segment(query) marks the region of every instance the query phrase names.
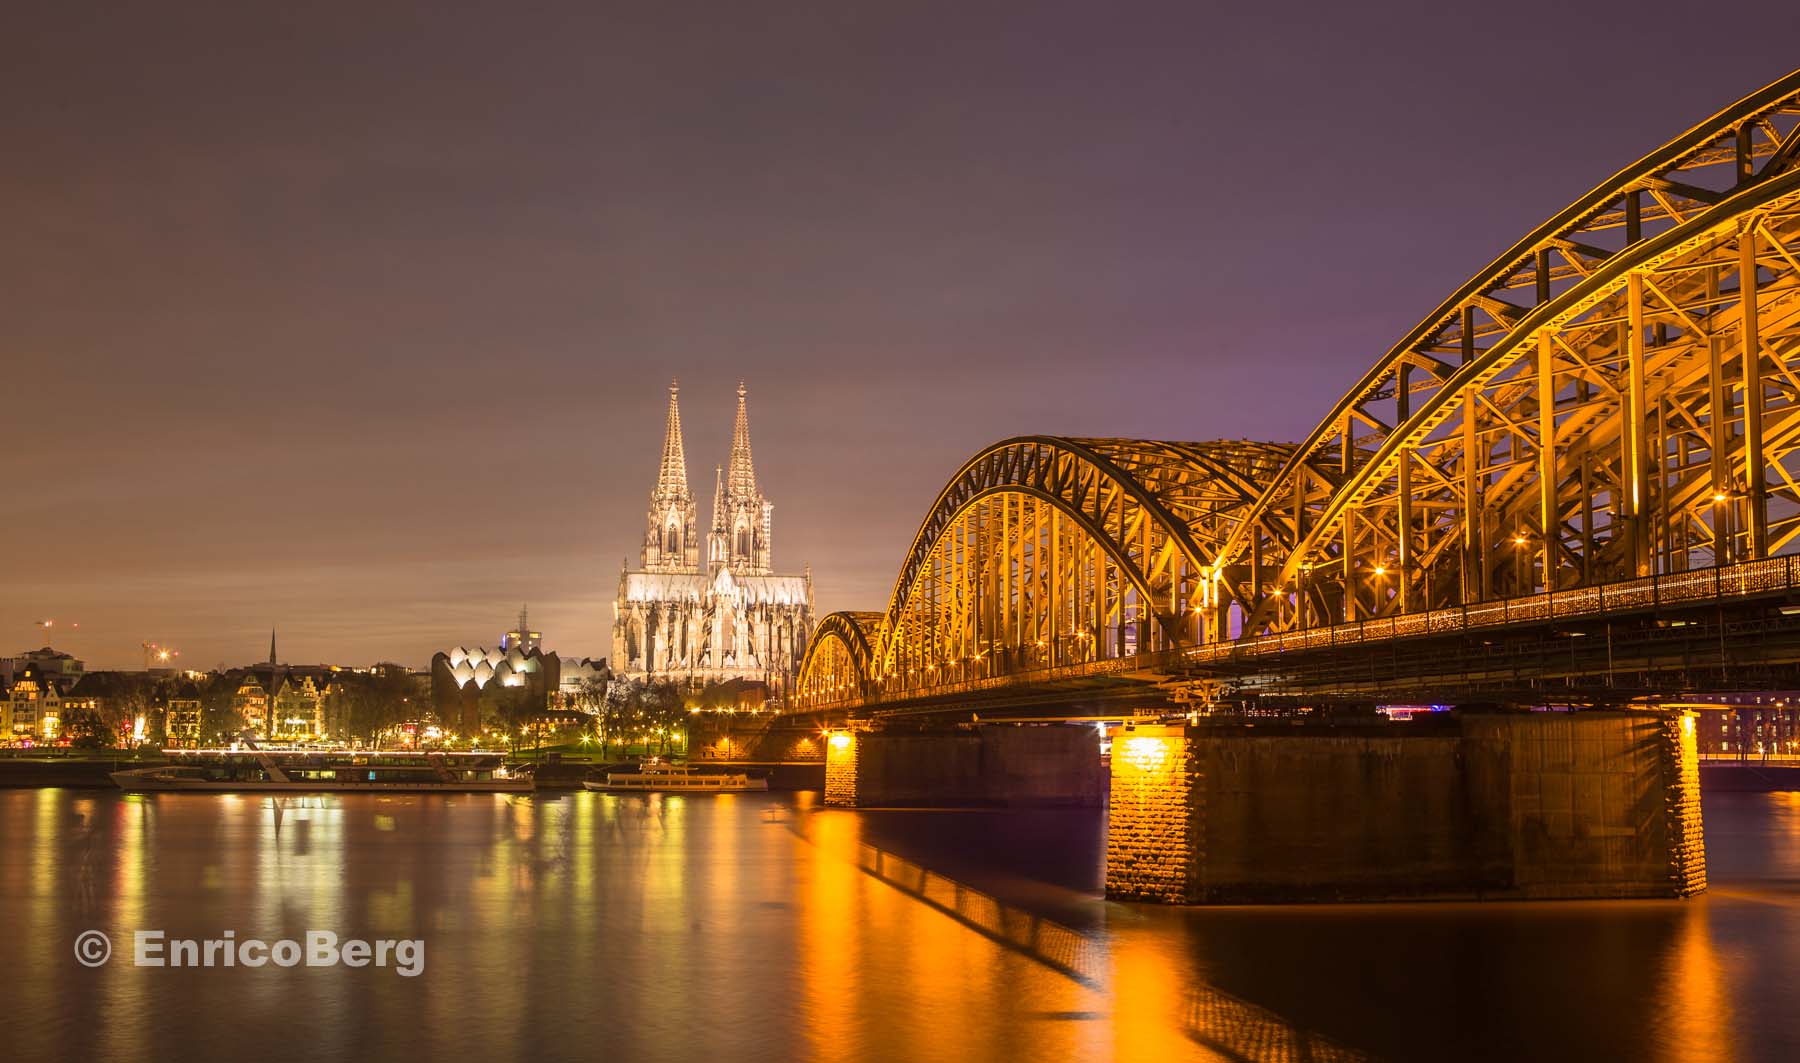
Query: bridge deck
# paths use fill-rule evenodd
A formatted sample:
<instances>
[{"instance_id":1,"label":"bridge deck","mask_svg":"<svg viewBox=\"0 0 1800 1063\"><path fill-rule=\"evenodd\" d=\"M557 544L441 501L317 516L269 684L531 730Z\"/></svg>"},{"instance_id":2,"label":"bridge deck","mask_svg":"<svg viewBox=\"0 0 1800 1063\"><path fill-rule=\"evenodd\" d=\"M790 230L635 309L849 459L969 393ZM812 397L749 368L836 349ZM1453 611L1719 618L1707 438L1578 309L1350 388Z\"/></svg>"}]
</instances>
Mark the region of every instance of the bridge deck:
<instances>
[{"instance_id":1,"label":"bridge deck","mask_svg":"<svg viewBox=\"0 0 1800 1063\"><path fill-rule=\"evenodd\" d=\"M1800 683L1800 605L1800 556L1783 557L1359 622L962 681L813 706L807 711L829 715L897 717L971 711L1005 716L1055 707L1065 715L1128 714L1134 709L1199 696L1224 700L1447 700L1519 697L1606 703L1657 692L1748 689Z\"/></svg>"}]
</instances>

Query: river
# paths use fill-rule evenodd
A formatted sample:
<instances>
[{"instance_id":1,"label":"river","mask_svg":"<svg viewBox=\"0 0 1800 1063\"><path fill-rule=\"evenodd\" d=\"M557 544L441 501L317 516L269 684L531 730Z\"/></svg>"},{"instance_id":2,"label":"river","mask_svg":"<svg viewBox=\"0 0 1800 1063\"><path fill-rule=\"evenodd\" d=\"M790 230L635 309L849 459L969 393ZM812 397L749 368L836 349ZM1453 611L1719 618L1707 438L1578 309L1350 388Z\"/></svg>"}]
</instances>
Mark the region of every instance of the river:
<instances>
[{"instance_id":1,"label":"river","mask_svg":"<svg viewBox=\"0 0 1800 1063\"><path fill-rule=\"evenodd\" d=\"M814 794L691 797L644 795L138 795L47 789L0 791L0 1057L9 1060L455 1060L459 1061L1094 1060L1800 1060L1800 794L1712 794L1705 802L1711 892L1691 901L1160 908L1103 901L1104 812L853 812L818 809ZM214 966L168 966L175 940L217 941ZM94 967L77 961L77 939L94 930L108 936L111 957ZM353 955L352 939L369 942L372 957L359 968L325 962Z\"/></svg>"}]
</instances>

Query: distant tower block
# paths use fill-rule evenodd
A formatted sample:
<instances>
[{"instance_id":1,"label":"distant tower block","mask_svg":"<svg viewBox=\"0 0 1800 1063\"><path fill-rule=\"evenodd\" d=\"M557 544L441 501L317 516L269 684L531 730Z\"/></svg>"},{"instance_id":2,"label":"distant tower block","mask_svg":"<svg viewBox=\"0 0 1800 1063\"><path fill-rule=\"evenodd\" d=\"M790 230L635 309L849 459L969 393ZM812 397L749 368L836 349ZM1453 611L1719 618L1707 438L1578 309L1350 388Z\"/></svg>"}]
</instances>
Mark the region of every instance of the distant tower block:
<instances>
[{"instance_id":1,"label":"distant tower block","mask_svg":"<svg viewBox=\"0 0 1800 1063\"><path fill-rule=\"evenodd\" d=\"M501 648L505 650L517 649L522 653L528 654L541 647L542 633L530 628L527 607L522 604L516 628L505 633Z\"/></svg>"}]
</instances>

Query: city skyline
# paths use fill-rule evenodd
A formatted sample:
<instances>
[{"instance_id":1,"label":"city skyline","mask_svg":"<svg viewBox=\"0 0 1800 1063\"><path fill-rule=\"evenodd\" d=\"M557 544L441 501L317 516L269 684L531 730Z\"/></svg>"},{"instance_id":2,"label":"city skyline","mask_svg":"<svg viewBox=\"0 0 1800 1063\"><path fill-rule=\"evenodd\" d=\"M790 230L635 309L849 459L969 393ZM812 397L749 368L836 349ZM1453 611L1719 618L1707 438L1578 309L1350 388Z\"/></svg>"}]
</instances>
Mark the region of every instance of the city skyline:
<instances>
[{"instance_id":1,"label":"city skyline","mask_svg":"<svg viewBox=\"0 0 1800 1063\"><path fill-rule=\"evenodd\" d=\"M0 895L14 901L0 1042L19 1063L387 1059L937 1061L1743 1061L1800 1058L1792 992L1800 839L1800 7L1568 4L1070 2L464 3L43 5L9 14L0 72L0 464Z\"/></svg>"},{"instance_id":2,"label":"city skyline","mask_svg":"<svg viewBox=\"0 0 1800 1063\"><path fill-rule=\"evenodd\" d=\"M12 98L56 101L0 118L16 153L0 276L18 296L6 312L8 363L30 383L8 416L10 448L37 469L0 504L0 545L15 562L0 608L0 653L51 643L100 667L132 667L145 639L176 647L192 668L258 659L270 625L293 660L422 662L437 648L497 635L522 600L563 653L605 655L617 563L634 553L667 379L684 380L693 453L725 453L736 381L756 391L766 492L782 500L784 564L813 567L820 613L883 604L906 538L949 475L982 445L1015 433L1291 440L1395 339L1490 255L1696 112L1693 100L1732 100L1791 66L1781 34L1756 35L1730 56L1696 57L1677 80L1631 64L1584 72L1583 97L1609 100L1607 124L1588 122L1550 66L1521 78L1512 55L1565 34L1603 35L1625 52L1660 32L1595 12L1525 17L1498 28L1473 15L1425 8L1399 26L1333 12L1281 30L1281 62L1233 42L1271 38L1279 17L1148 8L1136 19L1052 10L1030 23L948 7L892 14L779 12L760 28L668 16L625 25L573 9L538 15L530 54L487 47L513 25L471 14L418 27L389 13L324 12L276 31L227 5L189 27L126 13L98 28L43 10L20 19L21 60L0 74ZM1485 132L1456 135L1472 114L1531 131L1527 158ZM155 62L190 33L220 46L183 65ZM1490 49L1429 51L1421 43L1477 34L1505 38ZM82 624L74 638L32 626L42 618ZM351 16L361 44L337 50Z\"/></svg>"}]
</instances>

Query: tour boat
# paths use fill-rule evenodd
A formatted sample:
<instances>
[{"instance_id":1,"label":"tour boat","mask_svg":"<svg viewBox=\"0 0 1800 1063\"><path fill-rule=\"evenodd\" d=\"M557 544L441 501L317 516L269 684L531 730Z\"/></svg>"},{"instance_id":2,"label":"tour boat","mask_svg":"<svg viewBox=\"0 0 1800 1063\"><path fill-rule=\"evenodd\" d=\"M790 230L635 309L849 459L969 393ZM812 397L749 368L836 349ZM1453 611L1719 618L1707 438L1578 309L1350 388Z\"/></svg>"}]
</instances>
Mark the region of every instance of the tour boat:
<instances>
[{"instance_id":1,"label":"tour boat","mask_svg":"<svg viewBox=\"0 0 1800 1063\"><path fill-rule=\"evenodd\" d=\"M607 773L604 781L588 780L582 783L587 790L614 793L640 792L695 793L728 793L766 791L769 785L765 778L754 778L742 773L699 773L686 766L646 764L636 773Z\"/></svg>"},{"instance_id":2,"label":"tour boat","mask_svg":"<svg viewBox=\"0 0 1800 1063\"><path fill-rule=\"evenodd\" d=\"M532 777L508 773L503 752L215 749L211 750L165 750L172 764L111 773L112 780L125 791L242 792L471 792L526 793L535 789Z\"/></svg>"}]
</instances>

